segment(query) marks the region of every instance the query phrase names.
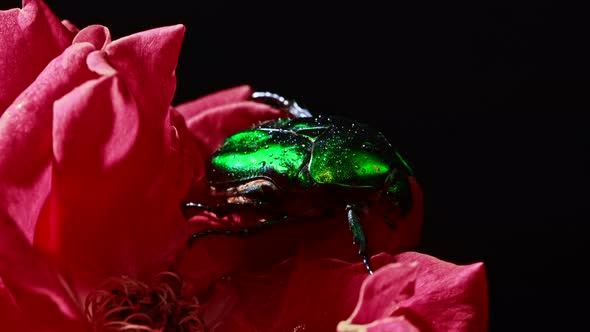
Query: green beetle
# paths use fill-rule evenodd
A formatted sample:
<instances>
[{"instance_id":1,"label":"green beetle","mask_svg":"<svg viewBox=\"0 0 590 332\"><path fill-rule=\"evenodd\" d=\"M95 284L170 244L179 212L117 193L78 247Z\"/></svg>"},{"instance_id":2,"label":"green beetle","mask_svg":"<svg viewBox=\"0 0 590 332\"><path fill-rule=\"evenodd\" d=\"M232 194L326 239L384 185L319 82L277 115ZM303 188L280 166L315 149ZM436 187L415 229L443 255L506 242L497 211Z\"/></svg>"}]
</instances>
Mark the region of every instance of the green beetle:
<instances>
[{"instance_id":1,"label":"green beetle","mask_svg":"<svg viewBox=\"0 0 590 332\"><path fill-rule=\"evenodd\" d=\"M358 245L360 257L369 273L373 273L366 254L367 241L359 218L371 204L370 200L385 200L404 215L413 205L408 177L413 173L407 163L380 132L370 127L341 117L327 116L311 116L307 111L275 94L267 93L255 93L252 99L288 110L295 118L285 118L266 122L228 137L218 150L214 152L208 164L207 179L213 197L218 199L216 205L208 206L200 203L190 202L183 205L185 216L189 216L188 209L201 209L215 212L219 217L249 209L255 209L277 218L261 222L259 226L283 222L291 218L324 216L340 213L345 216L353 236L353 243ZM252 229L243 229L239 232L227 230L212 229L193 234L189 240L189 245L199 237L209 234L250 234Z\"/></svg>"}]
</instances>

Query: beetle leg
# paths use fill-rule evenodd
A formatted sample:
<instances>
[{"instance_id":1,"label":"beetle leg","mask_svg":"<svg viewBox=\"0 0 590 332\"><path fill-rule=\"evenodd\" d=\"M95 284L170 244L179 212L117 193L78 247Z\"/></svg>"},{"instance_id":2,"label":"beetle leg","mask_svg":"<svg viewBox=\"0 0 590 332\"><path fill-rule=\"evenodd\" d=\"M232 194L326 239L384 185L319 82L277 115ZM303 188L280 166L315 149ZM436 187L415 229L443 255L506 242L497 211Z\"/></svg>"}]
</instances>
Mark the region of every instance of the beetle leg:
<instances>
[{"instance_id":1,"label":"beetle leg","mask_svg":"<svg viewBox=\"0 0 590 332\"><path fill-rule=\"evenodd\" d=\"M216 234L237 236L240 237L250 235L262 231L265 227L282 222L288 217L284 216L283 217L276 219L264 221L259 223L255 226L252 227L240 228L232 230L228 229L209 229L199 232L192 234L188 240L187 244L190 248L194 241L199 238L208 235Z\"/></svg>"},{"instance_id":2,"label":"beetle leg","mask_svg":"<svg viewBox=\"0 0 590 332\"><path fill-rule=\"evenodd\" d=\"M255 101L261 102L289 113L292 116L296 118L305 117L311 117L312 115L308 110L301 107L294 101L290 101L279 95L275 93L267 92L255 92L251 95L251 99Z\"/></svg>"},{"instance_id":3,"label":"beetle leg","mask_svg":"<svg viewBox=\"0 0 590 332\"><path fill-rule=\"evenodd\" d=\"M187 202L189 203L183 203L181 206L182 213L186 219L190 219L189 218L194 215L187 212L192 209L196 209L203 210L215 213L215 209L209 206L203 204L191 202Z\"/></svg>"},{"instance_id":4,"label":"beetle leg","mask_svg":"<svg viewBox=\"0 0 590 332\"><path fill-rule=\"evenodd\" d=\"M197 213L188 213L192 209L196 209L213 213L219 218L222 218L230 214L243 210L245 206L255 206L255 201L246 199L242 196L238 196L232 200L231 204L227 204L215 206L216 207L209 206L199 203L190 202L182 204L181 209L185 219L189 219ZM240 203L240 197L242 200Z\"/></svg>"},{"instance_id":5,"label":"beetle leg","mask_svg":"<svg viewBox=\"0 0 590 332\"><path fill-rule=\"evenodd\" d=\"M189 211L196 209L213 213L218 217L221 218L233 212L226 206L218 206L214 207L205 205L200 203L190 202L181 204L181 210L183 215L185 219L189 219L197 213L190 213Z\"/></svg>"},{"instance_id":6,"label":"beetle leg","mask_svg":"<svg viewBox=\"0 0 590 332\"><path fill-rule=\"evenodd\" d=\"M366 237L361 225L360 221L358 217L354 211L354 207L351 205L347 205L346 207L348 223L349 223L349 228L353 234L353 243L358 245L359 249L359 254L367 270L371 274L373 274L373 270L370 266L368 258L366 254L366 250L367 244Z\"/></svg>"}]
</instances>

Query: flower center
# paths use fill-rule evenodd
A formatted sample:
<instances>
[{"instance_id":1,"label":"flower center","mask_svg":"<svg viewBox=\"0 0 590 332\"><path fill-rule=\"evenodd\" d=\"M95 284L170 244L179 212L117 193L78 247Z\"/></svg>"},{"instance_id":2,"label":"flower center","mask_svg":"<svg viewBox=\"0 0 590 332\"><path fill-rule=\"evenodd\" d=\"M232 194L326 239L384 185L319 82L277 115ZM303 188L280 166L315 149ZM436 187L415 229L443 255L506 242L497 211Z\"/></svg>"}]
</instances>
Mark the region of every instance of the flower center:
<instances>
[{"instance_id":1,"label":"flower center","mask_svg":"<svg viewBox=\"0 0 590 332\"><path fill-rule=\"evenodd\" d=\"M101 285L98 290L87 296L85 303L85 312L95 331L113 332L126 331L167 332L191 332L204 331L203 321L200 317L200 306L196 298L184 299L180 294L182 280L174 273L166 272L158 275L150 285L144 283L125 276L109 278Z\"/></svg>"}]
</instances>

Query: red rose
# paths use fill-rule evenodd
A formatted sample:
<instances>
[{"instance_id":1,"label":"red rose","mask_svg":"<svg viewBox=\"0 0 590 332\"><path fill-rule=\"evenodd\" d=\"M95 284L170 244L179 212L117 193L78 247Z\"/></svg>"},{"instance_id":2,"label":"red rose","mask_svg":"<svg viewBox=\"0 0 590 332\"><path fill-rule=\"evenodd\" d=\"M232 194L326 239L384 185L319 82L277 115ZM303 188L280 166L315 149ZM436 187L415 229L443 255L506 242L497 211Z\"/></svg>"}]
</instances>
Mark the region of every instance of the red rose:
<instances>
[{"instance_id":1,"label":"red rose","mask_svg":"<svg viewBox=\"0 0 590 332\"><path fill-rule=\"evenodd\" d=\"M175 69L185 27L180 25L150 30L112 41L107 28L97 25L78 30L67 22L60 22L41 1L23 1L23 8L0 12L0 258L0 330L5 331L89 331L98 329L113 330L145 326L191 331L203 328L215 331L396 331L479 331L487 329L487 290L483 265L456 266L425 255L409 252L419 241L422 218L422 193L416 181L411 181L415 205L395 231L372 215L363 220L371 245L371 261L376 273L371 277L360 262L346 222L337 218L301 225L286 223L246 239L224 236L202 237L189 250L185 241L193 232L229 223L205 212L185 221L179 208L181 201L206 199L204 171L208 156L229 135L260 122L285 115L280 110L248 100L253 90L245 85L219 92L173 108L170 104L175 90ZM121 316L128 307L133 300L133 319L123 322L105 319ZM252 216L242 214L231 219L235 224L248 224ZM112 302L123 293L131 296L119 302ZM166 281L153 285L149 282L156 277ZM378 217L381 208L375 205L373 213Z\"/></svg>"},{"instance_id":2,"label":"red rose","mask_svg":"<svg viewBox=\"0 0 590 332\"><path fill-rule=\"evenodd\" d=\"M22 8L1 12L0 103L3 107L0 122L0 210L2 214L2 257L0 275L4 284L3 293L8 291L31 329L63 330L72 323L78 329L86 320L82 313L85 295L108 277L125 275L144 280L166 269L171 258L182 245L186 224L178 208L180 199L186 192L194 173L193 159L200 156L190 143L183 142L184 121L170 106L176 83L174 72L185 28L180 25L149 30L111 42L108 29L101 26L90 26L80 31L70 31L39 1L24 1ZM11 330L24 331L23 326Z\"/></svg>"}]
</instances>

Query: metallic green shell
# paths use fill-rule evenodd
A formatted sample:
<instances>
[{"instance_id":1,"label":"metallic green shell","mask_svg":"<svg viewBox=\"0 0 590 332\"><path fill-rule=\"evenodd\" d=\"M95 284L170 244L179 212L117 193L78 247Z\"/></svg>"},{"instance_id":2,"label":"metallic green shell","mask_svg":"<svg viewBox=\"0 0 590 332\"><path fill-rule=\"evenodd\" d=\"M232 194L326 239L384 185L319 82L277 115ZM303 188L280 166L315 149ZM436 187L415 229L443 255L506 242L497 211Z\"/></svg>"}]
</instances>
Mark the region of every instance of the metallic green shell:
<instances>
[{"instance_id":1,"label":"metallic green shell","mask_svg":"<svg viewBox=\"0 0 590 332\"><path fill-rule=\"evenodd\" d=\"M210 179L211 183L232 183L262 177L271 178L277 185L297 185L306 186L314 183L356 187L383 187L389 171L396 167L405 167L405 163L380 132L361 124L341 118L316 116L311 118L282 119L264 123L255 128L237 133L229 137L211 159Z\"/></svg>"},{"instance_id":2,"label":"metallic green shell","mask_svg":"<svg viewBox=\"0 0 590 332\"><path fill-rule=\"evenodd\" d=\"M299 171L304 164L311 151L312 142L305 137L296 135L290 132L277 129L255 128L237 133L227 138L223 145L213 154L210 165L209 180L213 183L233 183L263 177L268 177L278 184L287 185L295 182Z\"/></svg>"}]
</instances>

